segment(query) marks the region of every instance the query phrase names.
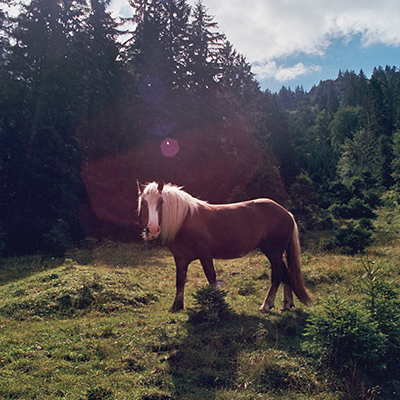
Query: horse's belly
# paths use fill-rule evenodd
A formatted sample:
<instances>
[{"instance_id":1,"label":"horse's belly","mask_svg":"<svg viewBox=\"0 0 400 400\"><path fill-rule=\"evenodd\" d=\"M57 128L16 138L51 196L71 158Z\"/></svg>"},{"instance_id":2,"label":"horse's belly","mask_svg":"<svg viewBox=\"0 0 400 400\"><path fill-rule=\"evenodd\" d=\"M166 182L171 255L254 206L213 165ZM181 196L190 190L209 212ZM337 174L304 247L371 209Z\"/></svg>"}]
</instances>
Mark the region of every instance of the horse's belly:
<instances>
[{"instance_id":1,"label":"horse's belly","mask_svg":"<svg viewBox=\"0 0 400 400\"><path fill-rule=\"evenodd\" d=\"M212 249L212 257L218 259L229 259L238 258L243 256L247 254L256 248L258 243L255 241L238 242L236 241L231 241L227 242L223 242L218 244L213 242Z\"/></svg>"}]
</instances>

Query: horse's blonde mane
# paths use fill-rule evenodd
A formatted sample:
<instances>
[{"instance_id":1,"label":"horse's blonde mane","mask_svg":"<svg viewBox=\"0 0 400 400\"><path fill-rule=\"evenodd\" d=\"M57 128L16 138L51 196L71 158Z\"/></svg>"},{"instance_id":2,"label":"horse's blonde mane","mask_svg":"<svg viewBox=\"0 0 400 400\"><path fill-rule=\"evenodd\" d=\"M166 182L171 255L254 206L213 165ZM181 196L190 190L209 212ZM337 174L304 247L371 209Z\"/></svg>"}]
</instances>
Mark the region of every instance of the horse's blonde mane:
<instances>
[{"instance_id":1,"label":"horse's blonde mane","mask_svg":"<svg viewBox=\"0 0 400 400\"><path fill-rule=\"evenodd\" d=\"M199 206L208 204L207 202L195 198L186 192L181 189L183 188L170 184L165 184L162 191L163 202L162 219L160 229L161 227L161 237L164 242L172 242L180 229L188 213L192 215L196 212ZM148 184L143 192L144 197L158 194L157 183L153 182Z\"/></svg>"}]
</instances>

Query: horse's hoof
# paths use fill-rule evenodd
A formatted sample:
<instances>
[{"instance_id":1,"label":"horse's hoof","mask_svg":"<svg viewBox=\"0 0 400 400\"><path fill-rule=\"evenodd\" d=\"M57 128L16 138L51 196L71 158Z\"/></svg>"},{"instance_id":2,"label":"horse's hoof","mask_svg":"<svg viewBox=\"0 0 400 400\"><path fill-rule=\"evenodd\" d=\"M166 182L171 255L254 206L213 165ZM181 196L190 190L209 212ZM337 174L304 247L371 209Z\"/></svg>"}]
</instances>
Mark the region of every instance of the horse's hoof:
<instances>
[{"instance_id":1,"label":"horse's hoof","mask_svg":"<svg viewBox=\"0 0 400 400\"><path fill-rule=\"evenodd\" d=\"M169 310L170 313L176 313L181 311L182 309L183 311L183 307L180 307L172 306Z\"/></svg>"},{"instance_id":2,"label":"horse's hoof","mask_svg":"<svg viewBox=\"0 0 400 400\"><path fill-rule=\"evenodd\" d=\"M280 313L291 311L294 307L294 306L290 307L284 307L286 308L282 307L280 310Z\"/></svg>"},{"instance_id":3,"label":"horse's hoof","mask_svg":"<svg viewBox=\"0 0 400 400\"><path fill-rule=\"evenodd\" d=\"M286 305L281 307L280 312L281 313L288 311L289 311L295 307L294 303L290 303L292 304Z\"/></svg>"},{"instance_id":4,"label":"horse's hoof","mask_svg":"<svg viewBox=\"0 0 400 400\"><path fill-rule=\"evenodd\" d=\"M267 308L267 309L263 307L262 306L259 310L260 313L270 313L271 311L274 307Z\"/></svg>"}]
</instances>

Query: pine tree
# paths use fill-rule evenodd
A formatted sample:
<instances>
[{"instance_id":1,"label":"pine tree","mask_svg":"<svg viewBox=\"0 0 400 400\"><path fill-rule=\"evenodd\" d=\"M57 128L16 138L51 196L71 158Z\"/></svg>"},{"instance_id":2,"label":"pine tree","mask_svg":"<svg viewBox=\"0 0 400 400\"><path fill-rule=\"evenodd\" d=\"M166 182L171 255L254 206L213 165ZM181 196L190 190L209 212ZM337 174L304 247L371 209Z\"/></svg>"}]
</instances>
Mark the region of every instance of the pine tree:
<instances>
[{"instance_id":1,"label":"pine tree","mask_svg":"<svg viewBox=\"0 0 400 400\"><path fill-rule=\"evenodd\" d=\"M400 190L400 130L398 130L394 133L393 138L393 158L391 168L392 166L392 177L397 190Z\"/></svg>"},{"instance_id":2,"label":"pine tree","mask_svg":"<svg viewBox=\"0 0 400 400\"><path fill-rule=\"evenodd\" d=\"M389 187L392 183L391 172L392 153L391 152L391 138L393 127L390 115L392 115L390 108L386 103L382 87L385 84L379 80L373 75L369 84L368 103L366 110L369 124L367 129L371 130L375 144L378 150L376 154L374 169L375 171L379 171L380 181L385 187Z\"/></svg>"},{"instance_id":3,"label":"pine tree","mask_svg":"<svg viewBox=\"0 0 400 400\"><path fill-rule=\"evenodd\" d=\"M1 88L4 101L1 105L0 156L5 162L0 172L0 181L3 188L0 197L0 215L6 234L7 252L28 252L42 250L60 249L56 242L64 246L71 240L78 240L82 234L78 217L78 204L85 197L80 175L81 152L78 131L86 123L89 114L99 112L102 102L110 99L110 92L107 88L107 84L113 85L109 75L116 75L116 71L111 65L118 53L105 45L114 41L115 37L107 37L105 30L112 26L112 22L106 23L105 3L93 1L91 5L80 1L34 0L29 4L24 5L22 11L15 19L9 33L11 40L9 50L5 53L7 74L5 85Z\"/></svg>"},{"instance_id":4,"label":"pine tree","mask_svg":"<svg viewBox=\"0 0 400 400\"><path fill-rule=\"evenodd\" d=\"M208 15L205 7L200 0L195 5L193 10L192 21L190 25L190 39L187 57L188 71L188 86L191 91L202 94L206 91L212 90L216 83L216 78L220 76L221 72L221 64L220 55L224 52L223 48L225 41L225 36L217 32L218 24L214 21L212 16Z\"/></svg>"},{"instance_id":5,"label":"pine tree","mask_svg":"<svg viewBox=\"0 0 400 400\"><path fill-rule=\"evenodd\" d=\"M342 145L344 144L347 139L352 139L353 135L359 129L360 121L361 107L341 107L335 114L333 119L330 125L331 137L331 143L335 150L339 150Z\"/></svg>"},{"instance_id":6,"label":"pine tree","mask_svg":"<svg viewBox=\"0 0 400 400\"><path fill-rule=\"evenodd\" d=\"M180 87L185 84L184 81L188 71L187 60L188 34L188 28L190 9L184 0L173 0L169 1L155 0L149 1L135 0L131 3L139 15L137 18L138 24L133 34L130 46L127 51L137 70L139 80L142 81L147 77L154 77L160 79L167 92Z\"/></svg>"}]
</instances>

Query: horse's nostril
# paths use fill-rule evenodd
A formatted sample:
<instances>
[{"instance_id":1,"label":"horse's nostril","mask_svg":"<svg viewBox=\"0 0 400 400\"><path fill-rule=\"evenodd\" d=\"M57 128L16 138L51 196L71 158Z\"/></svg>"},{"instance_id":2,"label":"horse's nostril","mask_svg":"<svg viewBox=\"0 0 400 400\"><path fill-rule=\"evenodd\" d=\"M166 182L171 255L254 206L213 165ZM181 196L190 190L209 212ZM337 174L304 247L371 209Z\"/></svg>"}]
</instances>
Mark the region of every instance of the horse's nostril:
<instances>
[{"instance_id":1,"label":"horse's nostril","mask_svg":"<svg viewBox=\"0 0 400 400\"><path fill-rule=\"evenodd\" d=\"M144 231L147 238L154 238L158 237L161 232L161 227L160 229L159 225L153 226L155 225L149 225L151 226L147 226Z\"/></svg>"}]
</instances>

